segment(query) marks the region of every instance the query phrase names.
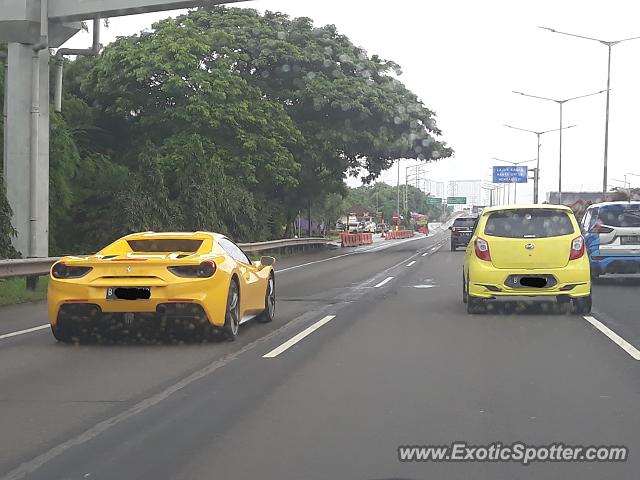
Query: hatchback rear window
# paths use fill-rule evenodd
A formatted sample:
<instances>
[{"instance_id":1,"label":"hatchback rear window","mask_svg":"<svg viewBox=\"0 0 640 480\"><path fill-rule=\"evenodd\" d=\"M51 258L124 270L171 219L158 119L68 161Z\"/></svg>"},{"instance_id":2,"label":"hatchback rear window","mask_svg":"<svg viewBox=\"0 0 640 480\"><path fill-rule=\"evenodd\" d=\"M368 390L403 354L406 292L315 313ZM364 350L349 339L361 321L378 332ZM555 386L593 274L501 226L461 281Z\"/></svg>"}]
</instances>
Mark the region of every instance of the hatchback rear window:
<instances>
[{"instance_id":1,"label":"hatchback rear window","mask_svg":"<svg viewBox=\"0 0 640 480\"><path fill-rule=\"evenodd\" d=\"M491 213L484 228L484 234L491 236L509 238L543 238L567 235L574 233L574 228L570 218L566 212L558 210L515 209L506 211Z\"/></svg>"},{"instance_id":2,"label":"hatchback rear window","mask_svg":"<svg viewBox=\"0 0 640 480\"><path fill-rule=\"evenodd\" d=\"M465 227L470 228L474 226L475 222L475 218L459 218L454 221L453 226L454 227Z\"/></svg>"},{"instance_id":3,"label":"hatchback rear window","mask_svg":"<svg viewBox=\"0 0 640 480\"><path fill-rule=\"evenodd\" d=\"M640 227L640 205L636 204L631 204L627 205L609 205L600 207L598 215L598 221L605 225L616 227Z\"/></svg>"},{"instance_id":4,"label":"hatchback rear window","mask_svg":"<svg viewBox=\"0 0 640 480\"><path fill-rule=\"evenodd\" d=\"M126 240L133 252L153 253L183 252L186 253L196 253L202 244L202 240L190 239L146 239L142 240Z\"/></svg>"}]
</instances>

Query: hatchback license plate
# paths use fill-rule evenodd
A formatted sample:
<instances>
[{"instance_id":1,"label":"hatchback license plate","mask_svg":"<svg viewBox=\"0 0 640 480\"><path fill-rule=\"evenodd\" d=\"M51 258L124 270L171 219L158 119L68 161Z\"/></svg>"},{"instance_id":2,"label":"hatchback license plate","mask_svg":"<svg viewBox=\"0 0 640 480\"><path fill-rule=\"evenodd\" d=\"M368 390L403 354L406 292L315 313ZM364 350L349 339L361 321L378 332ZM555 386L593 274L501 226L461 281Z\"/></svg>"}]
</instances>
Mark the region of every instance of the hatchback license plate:
<instances>
[{"instance_id":1,"label":"hatchback license plate","mask_svg":"<svg viewBox=\"0 0 640 480\"><path fill-rule=\"evenodd\" d=\"M106 298L108 300L148 300L150 297L150 287L107 287Z\"/></svg>"},{"instance_id":2,"label":"hatchback license plate","mask_svg":"<svg viewBox=\"0 0 640 480\"><path fill-rule=\"evenodd\" d=\"M623 245L640 245L640 236L633 235L633 236L627 235L629 236L620 236L620 243Z\"/></svg>"}]
</instances>

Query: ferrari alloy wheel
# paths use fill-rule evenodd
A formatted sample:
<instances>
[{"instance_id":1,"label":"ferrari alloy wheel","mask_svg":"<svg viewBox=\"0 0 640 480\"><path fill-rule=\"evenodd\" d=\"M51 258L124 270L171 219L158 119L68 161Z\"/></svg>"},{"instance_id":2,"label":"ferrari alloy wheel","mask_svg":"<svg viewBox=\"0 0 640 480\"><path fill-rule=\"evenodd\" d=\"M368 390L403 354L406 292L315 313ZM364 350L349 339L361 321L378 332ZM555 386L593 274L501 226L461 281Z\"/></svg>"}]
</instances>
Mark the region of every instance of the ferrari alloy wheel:
<instances>
[{"instance_id":1,"label":"ferrari alloy wheel","mask_svg":"<svg viewBox=\"0 0 640 480\"><path fill-rule=\"evenodd\" d=\"M266 291L265 296L265 310L258 316L258 321L262 323L266 323L270 322L274 319L275 313L276 296L275 295L275 280L273 275L270 275L268 282Z\"/></svg>"},{"instance_id":2,"label":"ferrari alloy wheel","mask_svg":"<svg viewBox=\"0 0 640 480\"><path fill-rule=\"evenodd\" d=\"M230 284L227 301L227 309L225 319L224 329L227 339L232 340L238 335L240 319L239 317L240 313L240 299L238 285L236 281L232 280Z\"/></svg>"}]
</instances>

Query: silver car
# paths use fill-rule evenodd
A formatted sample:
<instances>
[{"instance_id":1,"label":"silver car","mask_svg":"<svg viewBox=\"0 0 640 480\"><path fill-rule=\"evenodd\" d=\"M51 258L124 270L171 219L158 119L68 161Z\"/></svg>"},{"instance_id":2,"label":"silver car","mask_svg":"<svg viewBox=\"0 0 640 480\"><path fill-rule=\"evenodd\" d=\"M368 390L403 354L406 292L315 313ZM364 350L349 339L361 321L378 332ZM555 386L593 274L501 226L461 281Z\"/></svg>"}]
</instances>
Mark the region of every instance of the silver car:
<instances>
[{"instance_id":1,"label":"silver car","mask_svg":"<svg viewBox=\"0 0 640 480\"><path fill-rule=\"evenodd\" d=\"M587 210L582 220L581 225L591 264L592 277L608 273L640 273L640 201L619 201L617 202L607 202L591 205Z\"/></svg>"}]
</instances>

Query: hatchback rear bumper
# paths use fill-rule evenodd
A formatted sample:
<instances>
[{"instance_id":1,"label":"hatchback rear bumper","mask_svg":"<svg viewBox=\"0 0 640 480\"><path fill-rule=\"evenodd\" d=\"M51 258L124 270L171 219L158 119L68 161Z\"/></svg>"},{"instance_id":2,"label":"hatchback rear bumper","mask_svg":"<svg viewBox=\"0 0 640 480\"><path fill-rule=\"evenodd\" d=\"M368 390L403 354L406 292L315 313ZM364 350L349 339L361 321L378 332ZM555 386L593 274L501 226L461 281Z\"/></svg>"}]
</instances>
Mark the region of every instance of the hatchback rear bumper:
<instances>
[{"instance_id":1,"label":"hatchback rear bumper","mask_svg":"<svg viewBox=\"0 0 640 480\"><path fill-rule=\"evenodd\" d=\"M476 297L485 298L508 297L556 297L561 296L574 298L588 296L591 292L591 282L589 272L588 260L585 256L582 260L571 261L566 267L554 269L497 269L489 262L474 262L470 265L469 278L469 294ZM512 286L508 280L514 277L553 277L555 282L546 282L550 286L541 288L517 286Z\"/></svg>"}]
</instances>

